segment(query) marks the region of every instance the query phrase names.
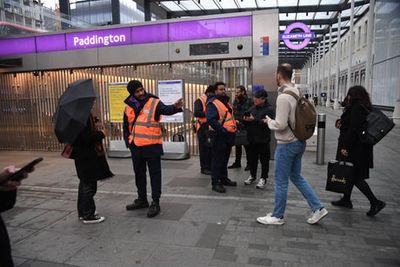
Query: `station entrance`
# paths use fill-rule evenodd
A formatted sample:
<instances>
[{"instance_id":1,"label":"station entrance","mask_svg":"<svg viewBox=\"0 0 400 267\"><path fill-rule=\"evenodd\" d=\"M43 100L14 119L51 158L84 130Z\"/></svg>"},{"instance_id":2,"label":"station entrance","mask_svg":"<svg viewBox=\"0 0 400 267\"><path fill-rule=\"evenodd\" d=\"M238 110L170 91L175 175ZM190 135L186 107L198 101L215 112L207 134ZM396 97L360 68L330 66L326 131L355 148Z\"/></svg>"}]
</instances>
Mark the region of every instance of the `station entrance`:
<instances>
[{"instance_id":1,"label":"station entrance","mask_svg":"<svg viewBox=\"0 0 400 267\"><path fill-rule=\"evenodd\" d=\"M205 90L208 85L220 81L227 83L227 93L233 101L236 86L243 85L248 89L252 84L252 72L250 59L227 60L217 60L171 63L102 67L75 69L36 71L32 72L10 73L1 74L0 79L1 94L0 103L0 149L7 150L35 150L58 151L62 149L54 134L53 118L59 97L70 83L77 80L91 78L98 96L95 106L96 111L108 132L108 141L122 139L122 125L118 123L110 123L109 118L108 91L108 83L128 82L133 79L141 80L146 90L151 93L157 95L157 85L159 80L169 80L180 79L184 80L184 109L185 123L167 123L163 125L165 141L172 140L173 135L178 133L183 135L189 146L190 154L198 154L196 137L191 126L193 119L193 103Z\"/></svg>"}]
</instances>

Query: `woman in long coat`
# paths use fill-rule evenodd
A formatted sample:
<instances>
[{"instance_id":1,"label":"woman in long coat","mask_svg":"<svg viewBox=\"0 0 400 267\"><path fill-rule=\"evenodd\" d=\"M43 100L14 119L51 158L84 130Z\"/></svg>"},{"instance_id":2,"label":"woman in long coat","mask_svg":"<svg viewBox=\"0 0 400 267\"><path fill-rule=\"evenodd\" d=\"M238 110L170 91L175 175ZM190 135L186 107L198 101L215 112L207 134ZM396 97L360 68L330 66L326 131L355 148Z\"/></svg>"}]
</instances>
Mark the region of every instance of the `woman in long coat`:
<instances>
[{"instance_id":1,"label":"woman in long coat","mask_svg":"<svg viewBox=\"0 0 400 267\"><path fill-rule=\"evenodd\" d=\"M111 172L105 156L102 140L105 136L104 132L96 129L95 122L96 124L95 118L91 112L86 126L82 132L79 135L73 144L72 158L74 159L78 178L80 179L78 194L78 201L77 205L79 218L85 223L99 223L105 220L105 218L96 214L96 208L94 200L94 196L97 191L97 181L100 180L112 177L113 173Z\"/></svg>"},{"instance_id":2,"label":"woman in long coat","mask_svg":"<svg viewBox=\"0 0 400 267\"><path fill-rule=\"evenodd\" d=\"M370 209L367 213L368 216L374 216L385 207L385 202L378 200L371 190L369 186L365 180L369 178L369 169L373 167L373 146L362 143L360 139L361 133L365 126L367 116L372 106L369 96L364 87L360 86L353 86L348 91L345 101L346 103L344 111L336 125L340 130L340 134L338 144L337 160L344 160L353 163L354 167L354 184L368 199L371 205ZM340 200L330 202L335 206L340 206L352 209L351 195L351 191L347 194L345 194Z\"/></svg>"}]
</instances>

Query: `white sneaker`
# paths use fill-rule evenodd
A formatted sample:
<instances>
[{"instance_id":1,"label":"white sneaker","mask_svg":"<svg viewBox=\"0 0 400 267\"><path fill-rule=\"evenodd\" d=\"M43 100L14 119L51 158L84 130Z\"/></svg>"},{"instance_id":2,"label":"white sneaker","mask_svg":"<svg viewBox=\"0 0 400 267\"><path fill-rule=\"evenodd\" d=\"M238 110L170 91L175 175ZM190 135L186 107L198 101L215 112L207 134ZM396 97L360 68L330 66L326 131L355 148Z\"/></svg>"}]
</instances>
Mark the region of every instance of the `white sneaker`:
<instances>
[{"instance_id":1,"label":"white sneaker","mask_svg":"<svg viewBox=\"0 0 400 267\"><path fill-rule=\"evenodd\" d=\"M280 218L273 217L272 214L273 213L269 213L264 217L258 217L256 221L262 224L269 225L282 225L284 224L284 220Z\"/></svg>"},{"instance_id":2,"label":"white sneaker","mask_svg":"<svg viewBox=\"0 0 400 267\"><path fill-rule=\"evenodd\" d=\"M314 211L311 216L307 219L307 223L311 224L315 224L317 223L328 214L328 212L325 208L321 208L321 209Z\"/></svg>"},{"instance_id":3,"label":"white sneaker","mask_svg":"<svg viewBox=\"0 0 400 267\"><path fill-rule=\"evenodd\" d=\"M254 181L255 183L256 178L254 178L251 176L249 176L244 182L245 185L249 185L253 183Z\"/></svg>"},{"instance_id":4,"label":"white sneaker","mask_svg":"<svg viewBox=\"0 0 400 267\"><path fill-rule=\"evenodd\" d=\"M95 210L94 215L97 216L98 214L97 210ZM83 220L83 216L79 216L79 220Z\"/></svg>"},{"instance_id":5,"label":"white sneaker","mask_svg":"<svg viewBox=\"0 0 400 267\"><path fill-rule=\"evenodd\" d=\"M260 178L259 181L256 186L257 189L263 189L265 187L266 183L266 178Z\"/></svg>"},{"instance_id":6,"label":"white sneaker","mask_svg":"<svg viewBox=\"0 0 400 267\"><path fill-rule=\"evenodd\" d=\"M94 224L103 222L105 219L105 217L96 215L94 215L90 217L82 220L83 223L86 224Z\"/></svg>"}]
</instances>

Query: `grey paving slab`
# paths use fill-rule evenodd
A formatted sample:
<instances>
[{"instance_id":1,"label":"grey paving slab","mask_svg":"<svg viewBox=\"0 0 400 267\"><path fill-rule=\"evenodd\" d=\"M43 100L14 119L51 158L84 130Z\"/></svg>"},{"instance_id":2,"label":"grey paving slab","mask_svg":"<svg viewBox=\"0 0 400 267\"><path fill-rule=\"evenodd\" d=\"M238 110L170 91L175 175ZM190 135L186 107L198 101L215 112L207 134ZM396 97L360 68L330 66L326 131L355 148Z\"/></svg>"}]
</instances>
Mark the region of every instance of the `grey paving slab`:
<instances>
[{"instance_id":1,"label":"grey paving slab","mask_svg":"<svg viewBox=\"0 0 400 267\"><path fill-rule=\"evenodd\" d=\"M166 186L181 187L179 186L186 187L207 187L210 183L210 179L204 178L196 178L182 177L179 177L175 178L165 185L168 185Z\"/></svg>"},{"instance_id":2,"label":"grey paving slab","mask_svg":"<svg viewBox=\"0 0 400 267\"><path fill-rule=\"evenodd\" d=\"M22 264L17 266L24 267L77 267L74 265L59 263L52 262L33 260L29 260L31 261L26 261Z\"/></svg>"},{"instance_id":3,"label":"grey paving slab","mask_svg":"<svg viewBox=\"0 0 400 267\"><path fill-rule=\"evenodd\" d=\"M49 210L42 214L20 225L20 226L24 228L35 229L41 229L58 221L63 218L67 216L70 212L63 211Z\"/></svg>"},{"instance_id":4,"label":"grey paving slab","mask_svg":"<svg viewBox=\"0 0 400 267\"><path fill-rule=\"evenodd\" d=\"M153 242L136 241L134 240L131 241L113 240L101 238L94 240L68 259L66 263L78 266L100 267L119 266L142 266L155 252L160 244Z\"/></svg>"},{"instance_id":5,"label":"grey paving slab","mask_svg":"<svg viewBox=\"0 0 400 267\"><path fill-rule=\"evenodd\" d=\"M220 238L223 233L225 229L225 225L221 224L213 224L209 223L200 237L196 244L196 247L207 248L211 248L215 249L217 246L219 242Z\"/></svg>"},{"instance_id":6,"label":"grey paving slab","mask_svg":"<svg viewBox=\"0 0 400 267\"><path fill-rule=\"evenodd\" d=\"M43 209L31 208L26 208L16 207L12 209L3 213L2 214L7 223L7 225L12 226L17 226L21 225L26 222L47 212Z\"/></svg>"},{"instance_id":7,"label":"grey paving slab","mask_svg":"<svg viewBox=\"0 0 400 267\"><path fill-rule=\"evenodd\" d=\"M201 267L208 266L210 262L214 252L212 249L177 246L165 245L167 246L160 245L158 248L150 258L143 266L148 267L162 266L165 267L185 267L189 266L194 267Z\"/></svg>"},{"instance_id":8,"label":"grey paving slab","mask_svg":"<svg viewBox=\"0 0 400 267\"><path fill-rule=\"evenodd\" d=\"M10 239L13 244L25 239L34 233L38 232L38 230L28 229L27 229L20 227L14 227L8 226L7 228Z\"/></svg>"},{"instance_id":9,"label":"grey paving slab","mask_svg":"<svg viewBox=\"0 0 400 267\"><path fill-rule=\"evenodd\" d=\"M72 234L63 234L55 232L45 231L41 231L41 232L33 235L13 246L13 255L19 257L52 262L63 263L73 255L87 245L90 241L90 239L86 237Z\"/></svg>"}]
</instances>

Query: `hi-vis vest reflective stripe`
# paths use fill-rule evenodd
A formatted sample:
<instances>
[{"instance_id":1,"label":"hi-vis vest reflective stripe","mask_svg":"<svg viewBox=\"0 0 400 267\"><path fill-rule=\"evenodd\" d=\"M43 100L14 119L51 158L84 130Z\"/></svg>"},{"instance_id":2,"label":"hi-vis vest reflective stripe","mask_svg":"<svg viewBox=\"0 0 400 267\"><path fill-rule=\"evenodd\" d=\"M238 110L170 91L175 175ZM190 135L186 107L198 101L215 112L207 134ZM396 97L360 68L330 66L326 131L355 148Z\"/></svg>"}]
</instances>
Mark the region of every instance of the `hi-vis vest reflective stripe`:
<instances>
[{"instance_id":1,"label":"hi-vis vest reflective stripe","mask_svg":"<svg viewBox=\"0 0 400 267\"><path fill-rule=\"evenodd\" d=\"M155 121L155 114L157 105L160 100L155 98L149 98L140 112L139 115L134 124L133 123L135 119L135 114L134 109L128 106L125 109L125 113L127 117L128 123L128 128L130 132L129 141L130 144L134 143L138 147L157 144L162 144L162 134L161 127L159 121Z\"/></svg>"},{"instance_id":2,"label":"hi-vis vest reflective stripe","mask_svg":"<svg viewBox=\"0 0 400 267\"><path fill-rule=\"evenodd\" d=\"M207 118L205 117L197 117L196 126L196 131L198 131L202 124L206 122L207 122ZM201 100L203 109L203 112L206 113L206 103L207 97L206 95L202 95L198 98Z\"/></svg>"},{"instance_id":3,"label":"hi-vis vest reflective stripe","mask_svg":"<svg viewBox=\"0 0 400 267\"><path fill-rule=\"evenodd\" d=\"M219 115L219 122L227 131L231 133L235 133L237 129L236 121L233 116L232 113L229 112L227 107L219 100L218 99L214 99L212 103L215 105L218 111Z\"/></svg>"}]
</instances>

